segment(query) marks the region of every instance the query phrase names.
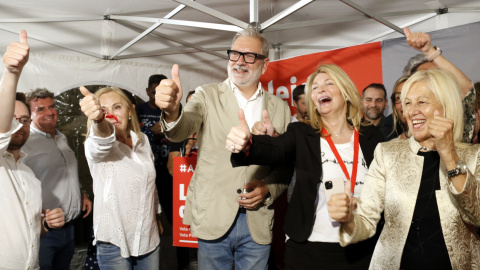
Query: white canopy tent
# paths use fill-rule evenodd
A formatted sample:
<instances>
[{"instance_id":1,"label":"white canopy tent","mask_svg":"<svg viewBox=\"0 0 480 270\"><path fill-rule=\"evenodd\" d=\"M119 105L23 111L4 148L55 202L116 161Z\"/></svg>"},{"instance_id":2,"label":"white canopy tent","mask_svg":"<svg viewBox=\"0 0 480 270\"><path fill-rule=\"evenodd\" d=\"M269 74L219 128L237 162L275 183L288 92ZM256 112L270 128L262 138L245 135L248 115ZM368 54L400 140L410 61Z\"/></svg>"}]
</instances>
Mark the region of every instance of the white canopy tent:
<instances>
[{"instance_id":1,"label":"white canopy tent","mask_svg":"<svg viewBox=\"0 0 480 270\"><path fill-rule=\"evenodd\" d=\"M105 0L99 1L87 0L81 1L49 0L38 1L26 0L0 1L0 47L5 48L12 40L17 40L20 29L27 29L32 54L31 60L25 71L19 87L21 91L44 86L55 92L60 92L82 84L108 84L120 86L145 98L145 89L148 76L155 73L163 73L170 77L170 66L177 62L181 68L182 83L186 92L204 83L222 81L226 76L226 51L230 46L235 31L251 26L262 30L271 44L270 59L278 59L398 37L402 35L402 27L409 26L415 31L428 32L473 22L480 21L480 0L447 0L423 2L415 0L390 1L382 0L299 0L246 0L240 1L200 0L151 0L135 1Z\"/></svg>"}]
</instances>

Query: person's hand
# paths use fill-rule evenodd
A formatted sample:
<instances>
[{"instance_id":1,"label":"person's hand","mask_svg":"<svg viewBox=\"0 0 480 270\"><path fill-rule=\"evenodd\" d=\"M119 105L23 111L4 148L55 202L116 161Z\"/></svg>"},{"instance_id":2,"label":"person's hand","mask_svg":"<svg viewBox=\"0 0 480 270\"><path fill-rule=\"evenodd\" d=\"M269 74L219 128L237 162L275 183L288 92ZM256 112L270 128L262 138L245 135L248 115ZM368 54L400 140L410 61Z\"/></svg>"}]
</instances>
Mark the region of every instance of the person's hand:
<instances>
[{"instance_id":1,"label":"person's hand","mask_svg":"<svg viewBox=\"0 0 480 270\"><path fill-rule=\"evenodd\" d=\"M155 100L155 104L165 113L165 121L170 122L177 120L179 116L179 109L183 94L181 84L179 73L179 68L176 63L172 68L172 79L163 79L160 83L156 88Z\"/></svg>"},{"instance_id":2,"label":"person's hand","mask_svg":"<svg viewBox=\"0 0 480 270\"><path fill-rule=\"evenodd\" d=\"M162 134L162 130L161 125L160 123L157 123L151 127L151 129L155 136L156 135L158 136Z\"/></svg>"},{"instance_id":3,"label":"person's hand","mask_svg":"<svg viewBox=\"0 0 480 270\"><path fill-rule=\"evenodd\" d=\"M274 134L274 130L273 125L269 117L268 112L267 110L263 110L263 115L264 121L257 121L252 128L252 134L257 135L266 135L273 136Z\"/></svg>"},{"instance_id":4,"label":"person's hand","mask_svg":"<svg viewBox=\"0 0 480 270\"><path fill-rule=\"evenodd\" d=\"M44 215L45 213L45 220L48 226L49 227L53 229L59 228L63 227L65 223L64 220L65 215L64 214L63 210L60 208L56 208L52 210L49 209L45 210Z\"/></svg>"},{"instance_id":5,"label":"person's hand","mask_svg":"<svg viewBox=\"0 0 480 270\"><path fill-rule=\"evenodd\" d=\"M3 57L3 62L5 66L7 71L14 74L20 74L23 68L28 61L29 57L29 46L27 42L27 34L25 30L21 30L20 35L20 42L12 42L7 48L5 53Z\"/></svg>"},{"instance_id":6,"label":"person's hand","mask_svg":"<svg viewBox=\"0 0 480 270\"><path fill-rule=\"evenodd\" d=\"M329 202L327 204L329 213L331 218L341 223L345 223L353 221L353 210L355 210L357 206L356 198L352 196L351 189L351 182L348 180L345 184L345 193L337 194L333 194L330 198Z\"/></svg>"},{"instance_id":7,"label":"person's hand","mask_svg":"<svg viewBox=\"0 0 480 270\"><path fill-rule=\"evenodd\" d=\"M251 136L250 130L246 121L244 113L242 109L239 108L238 115L240 122L240 126L234 127L231 128L226 141L226 147L230 152L234 153L238 153L241 151L248 151L249 147L250 136Z\"/></svg>"},{"instance_id":8,"label":"person's hand","mask_svg":"<svg viewBox=\"0 0 480 270\"><path fill-rule=\"evenodd\" d=\"M79 89L82 94L84 97L80 102L80 106L82 111L87 117L87 118L91 120L96 121L100 120L104 118L104 112L101 107L101 105L99 101L95 96L94 94L90 93L90 91L83 86L80 86Z\"/></svg>"},{"instance_id":9,"label":"person's hand","mask_svg":"<svg viewBox=\"0 0 480 270\"><path fill-rule=\"evenodd\" d=\"M250 192L237 195L240 197L238 201L240 205L247 209L255 209L262 205L265 197L269 192L268 188L264 182L260 180L252 180L246 184L243 188Z\"/></svg>"},{"instance_id":10,"label":"person's hand","mask_svg":"<svg viewBox=\"0 0 480 270\"><path fill-rule=\"evenodd\" d=\"M433 51L435 50L431 44L431 39L429 34L418 32L411 33L408 27L403 28L405 34L407 43L414 49L419 51L427 55Z\"/></svg>"},{"instance_id":11,"label":"person's hand","mask_svg":"<svg viewBox=\"0 0 480 270\"><path fill-rule=\"evenodd\" d=\"M440 114L436 109L434 112L434 117L431 121L429 128L429 133L435 140L435 147L445 164L450 161L456 164L457 160L454 144L454 134L453 130L454 124L453 120L440 116Z\"/></svg>"},{"instance_id":12,"label":"person's hand","mask_svg":"<svg viewBox=\"0 0 480 270\"><path fill-rule=\"evenodd\" d=\"M159 231L160 236L162 234L163 234L164 231L162 223L161 224L161 219L157 219L157 220Z\"/></svg>"},{"instance_id":13,"label":"person's hand","mask_svg":"<svg viewBox=\"0 0 480 270\"><path fill-rule=\"evenodd\" d=\"M82 193L82 211L84 212L86 211L85 215L82 217L85 218L91 213L93 205L91 201L86 193Z\"/></svg>"}]
</instances>

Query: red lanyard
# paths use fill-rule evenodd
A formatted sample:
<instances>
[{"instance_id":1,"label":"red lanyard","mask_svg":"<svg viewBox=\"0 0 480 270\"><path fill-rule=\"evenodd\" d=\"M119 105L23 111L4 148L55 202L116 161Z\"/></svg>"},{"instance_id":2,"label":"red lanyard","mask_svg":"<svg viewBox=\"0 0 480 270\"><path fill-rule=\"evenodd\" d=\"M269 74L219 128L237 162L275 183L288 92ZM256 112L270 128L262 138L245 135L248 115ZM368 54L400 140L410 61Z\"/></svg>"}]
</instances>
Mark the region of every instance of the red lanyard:
<instances>
[{"instance_id":1,"label":"red lanyard","mask_svg":"<svg viewBox=\"0 0 480 270\"><path fill-rule=\"evenodd\" d=\"M350 176L345 165L336 148L331 138L328 134L327 130L324 127L322 130L322 134L325 135L325 139L326 139L330 147L341 167L345 175L348 180L351 180L351 191L353 195L354 191L356 180L358 164L359 148L359 135L357 131L358 130L354 130L354 158L352 166L352 175L351 179Z\"/></svg>"}]
</instances>

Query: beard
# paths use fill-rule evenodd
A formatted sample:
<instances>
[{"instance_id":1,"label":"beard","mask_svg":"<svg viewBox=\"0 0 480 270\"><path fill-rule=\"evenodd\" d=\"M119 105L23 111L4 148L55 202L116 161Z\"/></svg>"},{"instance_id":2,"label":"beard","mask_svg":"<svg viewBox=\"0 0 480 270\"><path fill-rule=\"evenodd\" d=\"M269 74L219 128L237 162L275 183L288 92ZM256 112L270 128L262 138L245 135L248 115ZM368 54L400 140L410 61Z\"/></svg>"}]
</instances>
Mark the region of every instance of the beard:
<instances>
[{"instance_id":1,"label":"beard","mask_svg":"<svg viewBox=\"0 0 480 270\"><path fill-rule=\"evenodd\" d=\"M14 134L13 133L9 144L7 148L7 150L19 150L26 142L28 138L28 134L22 131L19 131Z\"/></svg>"},{"instance_id":2,"label":"beard","mask_svg":"<svg viewBox=\"0 0 480 270\"><path fill-rule=\"evenodd\" d=\"M383 111L374 109L368 109L364 111L364 113L368 119L375 120L379 119L383 115Z\"/></svg>"},{"instance_id":3,"label":"beard","mask_svg":"<svg viewBox=\"0 0 480 270\"><path fill-rule=\"evenodd\" d=\"M256 83L258 84L259 79L262 74L262 70L260 66L255 70L251 70L251 69L244 65L238 65L230 66L229 64L228 69L228 74L229 78L235 85L240 86L249 86ZM243 72L248 72L245 74L238 74L234 71Z\"/></svg>"}]
</instances>

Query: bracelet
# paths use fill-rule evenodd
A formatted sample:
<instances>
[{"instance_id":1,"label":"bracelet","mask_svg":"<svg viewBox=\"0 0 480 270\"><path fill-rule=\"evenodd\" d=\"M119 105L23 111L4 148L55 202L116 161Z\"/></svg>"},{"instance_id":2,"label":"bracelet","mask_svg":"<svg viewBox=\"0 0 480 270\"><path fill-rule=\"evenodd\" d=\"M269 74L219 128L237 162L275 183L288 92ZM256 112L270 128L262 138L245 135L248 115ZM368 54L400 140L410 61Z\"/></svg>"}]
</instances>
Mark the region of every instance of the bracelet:
<instances>
[{"instance_id":1,"label":"bracelet","mask_svg":"<svg viewBox=\"0 0 480 270\"><path fill-rule=\"evenodd\" d=\"M48 226L48 222L47 224L46 219L43 220L43 225L46 230L46 231L50 231L52 229Z\"/></svg>"},{"instance_id":2,"label":"bracelet","mask_svg":"<svg viewBox=\"0 0 480 270\"><path fill-rule=\"evenodd\" d=\"M429 55L427 56L426 57L427 60L431 62L435 59L442 54L442 50L439 47L435 46L434 47L435 51Z\"/></svg>"}]
</instances>

